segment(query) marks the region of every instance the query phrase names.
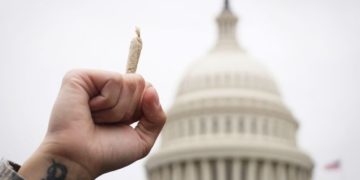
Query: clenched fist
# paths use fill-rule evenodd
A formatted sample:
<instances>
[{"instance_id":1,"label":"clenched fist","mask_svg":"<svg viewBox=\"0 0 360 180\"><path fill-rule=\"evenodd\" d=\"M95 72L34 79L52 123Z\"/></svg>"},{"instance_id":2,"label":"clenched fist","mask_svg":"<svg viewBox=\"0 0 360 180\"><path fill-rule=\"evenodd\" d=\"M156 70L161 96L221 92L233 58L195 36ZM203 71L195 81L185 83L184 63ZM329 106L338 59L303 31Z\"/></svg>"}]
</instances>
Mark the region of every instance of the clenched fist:
<instances>
[{"instance_id":1,"label":"clenched fist","mask_svg":"<svg viewBox=\"0 0 360 180\"><path fill-rule=\"evenodd\" d=\"M39 147L20 169L19 173L27 180L37 179L93 179L104 173L121 168L147 155L152 147L164 124L166 119L165 114L160 104L156 90L139 75L135 74L121 74L112 72L89 70L75 70L66 74L63 80L59 95L55 103L50 119L47 133L43 141ZM131 127L130 124L138 122L135 128Z\"/></svg>"}]
</instances>

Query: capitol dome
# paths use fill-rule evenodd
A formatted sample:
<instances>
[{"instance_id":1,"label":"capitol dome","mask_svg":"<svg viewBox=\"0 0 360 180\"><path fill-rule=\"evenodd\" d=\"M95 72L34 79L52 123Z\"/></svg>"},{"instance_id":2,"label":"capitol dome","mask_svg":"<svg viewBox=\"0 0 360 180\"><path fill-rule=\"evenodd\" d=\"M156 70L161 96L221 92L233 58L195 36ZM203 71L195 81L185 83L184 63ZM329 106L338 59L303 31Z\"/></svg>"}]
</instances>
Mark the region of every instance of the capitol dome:
<instances>
[{"instance_id":1,"label":"capitol dome","mask_svg":"<svg viewBox=\"0 0 360 180\"><path fill-rule=\"evenodd\" d=\"M179 86L174 102L168 112L168 120L162 132L162 140L160 149L147 160L146 167L149 180L311 180L313 164L311 158L298 148L296 141L296 134L299 125L282 100L279 91L271 74L266 68L243 50L236 40L236 28L237 18L230 9L228 0L217 20L219 31L219 35L216 45L207 55L191 64Z\"/></svg>"},{"instance_id":2,"label":"capitol dome","mask_svg":"<svg viewBox=\"0 0 360 180\"><path fill-rule=\"evenodd\" d=\"M279 96L278 90L270 72L262 64L258 63L255 59L239 48L233 49L234 50L216 48L202 58L192 63L185 75L178 89L177 97L178 99L181 95L193 93L200 91L210 91L215 89L219 93L223 93L217 90L233 90L250 91L260 93L267 93L274 96L275 95Z\"/></svg>"}]
</instances>

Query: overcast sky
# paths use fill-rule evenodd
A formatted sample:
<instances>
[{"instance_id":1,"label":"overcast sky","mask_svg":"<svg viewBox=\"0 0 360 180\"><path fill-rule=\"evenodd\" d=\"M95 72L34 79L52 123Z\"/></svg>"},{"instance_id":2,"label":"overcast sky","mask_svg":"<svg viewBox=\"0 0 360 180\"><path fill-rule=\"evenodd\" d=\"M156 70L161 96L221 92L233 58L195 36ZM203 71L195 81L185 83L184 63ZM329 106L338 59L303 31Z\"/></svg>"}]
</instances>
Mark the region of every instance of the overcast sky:
<instances>
[{"instance_id":1,"label":"overcast sky","mask_svg":"<svg viewBox=\"0 0 360 180\"><path fill-rule=\"evenodd\" d=\"M129 45L136 24L141 27L144 44L138 71L158 89L163 104L167 110L173 101L176 88L189 64L206 53L212 46L216 38L215 16L219 13L222 6L222 0L104 0L100 1L80 0L0 0L0 155L22 164L39 145L45 133L50 112L63 76L67 70L78 68L92 68L124 72ZM244 48L272 71L283 95L283 99L300 122L298 137L299 146L311 155L315 162L314 180L353 180L360 179L359 171L360 161L360 73L360 0L231 0L232 9L240 18L238 29L238 39ZM105 175L101 179L128 179L145 180L144 161L138 161L127 168ZM342 162L341 171L324 171L324 165L338 159Z\"/></svg>"}]
</instances>

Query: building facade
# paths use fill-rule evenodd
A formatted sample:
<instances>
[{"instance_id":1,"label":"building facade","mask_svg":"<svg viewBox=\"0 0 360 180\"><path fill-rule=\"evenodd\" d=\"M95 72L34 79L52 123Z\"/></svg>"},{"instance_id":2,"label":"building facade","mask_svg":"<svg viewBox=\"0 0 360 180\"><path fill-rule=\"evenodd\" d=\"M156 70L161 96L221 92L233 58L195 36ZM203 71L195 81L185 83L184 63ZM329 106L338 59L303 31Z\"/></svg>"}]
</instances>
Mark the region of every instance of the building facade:
<instances>
[{"instance_id":1,"label":"building facade","mask_svg":"<svg viewBox=\"0 0 360 180\"><path fill-rule=\"evenodd\" d=\"M237 17L232 13L227 0L217 20L219 35L216 45L207 55L193 63L186 73L180 85L174 102L168 113L168 120L163 130L161 146L158 152L151 156L146 163L147 175L149 180L310 180L312 176L313 163L310 157L300 150L296 142L296 135L299 125L284 103L270 72L243 50L236 40L236 31Z\"/></svg>"}]
</instances>

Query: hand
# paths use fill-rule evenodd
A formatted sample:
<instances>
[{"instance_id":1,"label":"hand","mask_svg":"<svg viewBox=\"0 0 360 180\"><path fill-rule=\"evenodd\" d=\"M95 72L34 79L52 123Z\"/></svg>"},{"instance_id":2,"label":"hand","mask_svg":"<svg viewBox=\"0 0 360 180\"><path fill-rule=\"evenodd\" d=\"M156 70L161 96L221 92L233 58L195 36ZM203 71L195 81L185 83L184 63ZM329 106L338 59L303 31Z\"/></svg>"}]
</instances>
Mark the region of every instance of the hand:
<instances>
[{"instance_id":1,"label":"hand","mask_svg":"<svg viewBox=\"0 0 360 180\"><path fill-rule=\"evenodd\" d=\"M102 71L86 70L77 70L70 72L64 77L60 92L53 109L49 124L48 130L44 140L32 157L23 165L19 172L23 176L29 180L35 177L46 179L49 174L58 177L64 174L68 177L79 178L81 173L82 179L93 179L104 173L121 168L147 155L152 147L165 122L166 117L160 105L158 96L154 88L150 85L145 83L144 79L140 75L132 74L127 74L123 75L116 73ZM130 124L139 121L135 128L131 128ZM32 172L35 167L42 167L37 169L37 173Z\"/></svg>"}]
</instances>

